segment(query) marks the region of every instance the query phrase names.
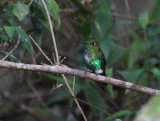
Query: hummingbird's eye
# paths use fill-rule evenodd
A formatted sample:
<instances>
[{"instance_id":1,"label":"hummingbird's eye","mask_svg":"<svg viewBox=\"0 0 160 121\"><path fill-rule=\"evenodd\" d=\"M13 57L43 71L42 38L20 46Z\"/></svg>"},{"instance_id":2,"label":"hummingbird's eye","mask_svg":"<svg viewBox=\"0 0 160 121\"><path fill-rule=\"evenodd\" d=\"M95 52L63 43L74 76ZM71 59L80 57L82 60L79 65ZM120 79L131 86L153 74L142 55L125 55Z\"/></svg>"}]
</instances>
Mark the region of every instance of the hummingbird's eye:
<instances>
[{"instance_id":1,"label":"hummingbird's eye","mask_svg":"<svg viewBox=\"0 0 160 121\"><path fill-rule=\"evenodd\" d=\"M92 42L92 45L95 46L96 44L96 42Z\"/></svg>"}]
</instances>

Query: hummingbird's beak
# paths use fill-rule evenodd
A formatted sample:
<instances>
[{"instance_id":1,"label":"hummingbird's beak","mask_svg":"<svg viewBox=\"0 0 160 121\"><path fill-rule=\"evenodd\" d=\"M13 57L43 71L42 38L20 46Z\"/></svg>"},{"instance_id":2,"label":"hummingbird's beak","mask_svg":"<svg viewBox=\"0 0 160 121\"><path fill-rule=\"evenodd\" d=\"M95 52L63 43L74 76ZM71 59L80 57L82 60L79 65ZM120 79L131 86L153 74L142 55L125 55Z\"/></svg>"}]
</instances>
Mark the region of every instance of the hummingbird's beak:
<instances>
[{"instance_id":1,"label":"hummingbird's beak","mask_svg":"<svg viewBox=\"0 0 160 121\"><path fill-rule=\"evenodd\" d=\"M89 44L86 42L77 42L80 44Z\"/></svg>"}]
</instances>

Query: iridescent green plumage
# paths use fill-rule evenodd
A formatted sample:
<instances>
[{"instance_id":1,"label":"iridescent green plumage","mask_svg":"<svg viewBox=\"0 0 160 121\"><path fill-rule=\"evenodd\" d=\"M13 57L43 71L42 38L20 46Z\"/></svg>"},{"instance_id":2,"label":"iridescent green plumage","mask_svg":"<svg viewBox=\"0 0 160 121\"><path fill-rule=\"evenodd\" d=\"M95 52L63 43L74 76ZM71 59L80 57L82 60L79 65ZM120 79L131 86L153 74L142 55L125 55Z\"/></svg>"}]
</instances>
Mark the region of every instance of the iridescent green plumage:
<instances>
[{"instance_id":1,"label":"iridescent green plumage","mask_svg":"<svg viewBox=\"0 0 160 121\"><path fill-rule=\"evenodd\" d=\"M87 67L91 72L102 75L105 75L105 71L106 61L103 53L100 47L100 46L97 41L93 40L91 40L86 43L85 44L86 46L84 52L84 59Z\"/></svg>"}]
</instances>

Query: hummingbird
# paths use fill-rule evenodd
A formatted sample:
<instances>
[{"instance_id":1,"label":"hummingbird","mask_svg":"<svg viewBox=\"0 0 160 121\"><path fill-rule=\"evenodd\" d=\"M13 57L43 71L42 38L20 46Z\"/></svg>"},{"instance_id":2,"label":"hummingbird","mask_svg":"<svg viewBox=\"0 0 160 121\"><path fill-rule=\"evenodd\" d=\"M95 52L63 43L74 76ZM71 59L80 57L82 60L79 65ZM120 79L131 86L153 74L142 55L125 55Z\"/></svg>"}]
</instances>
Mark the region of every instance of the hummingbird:
<instances>
[{"instance_id":1,"label":"hummingbird","mask_svg":"<svg viewBox=\"0 0 160 121\"><path fill-rule=\"evenodd\" d=\"M85 44L84 54L83 57L84 55L84 60L86 65L89 72L94 73L97 75L101 75L106 76L105 70L106 66L106 60L104 55L100 47L99 43L95 40L91 39L93 40L86 41L88 42L83 42L83 44Z\"/></svg>"}]
</instances>

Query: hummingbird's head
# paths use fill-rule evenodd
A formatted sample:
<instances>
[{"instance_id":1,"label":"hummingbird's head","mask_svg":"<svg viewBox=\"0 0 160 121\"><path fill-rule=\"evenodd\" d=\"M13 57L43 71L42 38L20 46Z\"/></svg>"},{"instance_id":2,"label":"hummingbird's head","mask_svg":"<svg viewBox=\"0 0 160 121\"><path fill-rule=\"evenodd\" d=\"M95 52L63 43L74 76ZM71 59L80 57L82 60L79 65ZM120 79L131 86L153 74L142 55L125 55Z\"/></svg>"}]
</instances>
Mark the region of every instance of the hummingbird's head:
<instances>
[{"instance_id":1,"label":"hummingbird's head","mask_svg":"<svg viewBox=\"0 0 160 121\"><path fill-rule=\"evenodd\" d=\"M88 47L92 47L93 49L97 49L97 51L100 47L99 43L95 40L89 40L88 42L87 40L87 45Z\"/></svg>"}]
</instances>

